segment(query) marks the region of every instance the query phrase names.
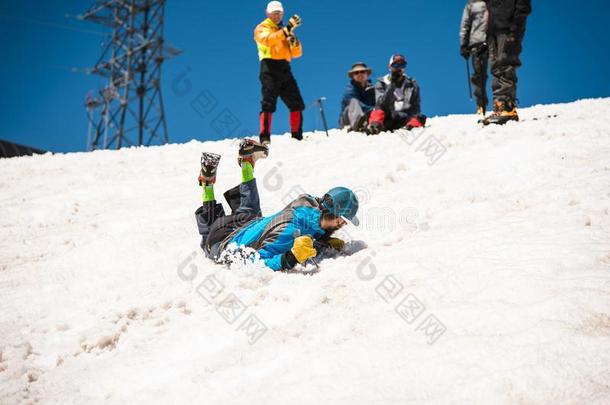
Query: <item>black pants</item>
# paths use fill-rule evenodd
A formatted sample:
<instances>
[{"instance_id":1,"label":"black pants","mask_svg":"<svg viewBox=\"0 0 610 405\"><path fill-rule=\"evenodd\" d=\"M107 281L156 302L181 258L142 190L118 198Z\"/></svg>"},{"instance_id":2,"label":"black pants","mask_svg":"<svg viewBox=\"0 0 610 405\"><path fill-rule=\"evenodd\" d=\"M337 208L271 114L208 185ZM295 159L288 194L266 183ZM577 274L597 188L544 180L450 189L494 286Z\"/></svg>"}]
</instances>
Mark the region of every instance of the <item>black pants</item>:
<instances>
[{"instance_id":1,"label":"black pants","mask_svg":"<svg viewBox=\"0 0 610 405\"><path fill-rule=\"evenodd\" d=\"M262 94L261 111L274 113L276 109L277 98L280 97L290 111L303 111L305 107L298 85L291 71L290 62L283 60L262 59L260 67L260 73L259 77L262 87Z\"/></svg>"},{"instance_id":2,"label":"black pants","mask_svg":"<svg viewBox=\"0 0 610 405\"><path fill-rule=\"evenodd\" d=\"M213 259L217 258L221 252L224 242L233 232L261 216L260 204L256 181L255 179L246 183L242 183L232 189L227 191L224 195L232 211L232 215L225 215L222 205L214 201L205 202L202 206L197 209L195 213L199 232L202 237L201 246L207 256Z\"/></svg>"},{"instance_id":3,"label":"black pants","mask_svg":"<svg viewBox=\"0 0 610 405\"><path fill-rule=\"evenodd\" d=\"M471 49L472 62L473 66L473 73L471 79L474 89L474 94L476 98L478 107L487 107L488 103L487 90L486 92L487 76L487 72L489 53L489 49L485 46L483 47L475 47Z\"/></svg>"},{"instance_id":4,"label":"black pants","mask_svg":"<svg viewBox=\"0 0 610 405\"><path fill-rule=\"evenodd\" d=\"M506 41L510 34L506 33L496 33L488 36L489 56L492 77L492 90L494 100L507 102L509 101L514 103L517 97L517 80L516 70L521 64L520 58L522 38L517 37L515 41Z\"/></svg>"},{"instance_id":5,"label":"black pants","mask_svg":"<svg viewBox=\"0 0 610 405\"><path fill-rule=\"evenodd\" d=\"M422 114L418 114L411 116L403 116L399 114L393 114L388 111L386 111L384 123L383 128L386 131L392 131L407 127L406 126L408 121L412 118L417 118L424 127L428 117Z\"/></svg>"}]
</instances>

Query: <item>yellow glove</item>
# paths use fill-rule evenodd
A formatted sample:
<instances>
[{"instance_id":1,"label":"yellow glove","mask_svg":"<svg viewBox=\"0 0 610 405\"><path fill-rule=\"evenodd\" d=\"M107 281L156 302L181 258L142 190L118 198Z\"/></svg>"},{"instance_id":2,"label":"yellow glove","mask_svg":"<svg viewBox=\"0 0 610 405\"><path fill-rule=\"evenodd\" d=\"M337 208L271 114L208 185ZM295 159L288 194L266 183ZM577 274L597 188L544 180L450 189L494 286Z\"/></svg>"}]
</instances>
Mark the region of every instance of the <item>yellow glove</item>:
<instances>
[{"instance_id":1,"label":"yellow glove","mask_svg":"<svg viewBox=\"0 0 610 405\"><path fill-rule=\"evenodd\" d=\"M313 246L313 239L309 236L300 236L295 239L291 250L293 254L299 263L303 263L308 259L317 256L317 250Z\"/></svg>"},{"instance_id":2,"label":"yellow glove","mask_svg":"<svg viewBox=\"0 0 610 405\"><path fill-rule=\"evenodd\" d=\"M345 243L342 239L332 237L334 238L328 238L327 242L329 246L338 251L342 251L344 249Z\"/></svg>"}]
</instances>

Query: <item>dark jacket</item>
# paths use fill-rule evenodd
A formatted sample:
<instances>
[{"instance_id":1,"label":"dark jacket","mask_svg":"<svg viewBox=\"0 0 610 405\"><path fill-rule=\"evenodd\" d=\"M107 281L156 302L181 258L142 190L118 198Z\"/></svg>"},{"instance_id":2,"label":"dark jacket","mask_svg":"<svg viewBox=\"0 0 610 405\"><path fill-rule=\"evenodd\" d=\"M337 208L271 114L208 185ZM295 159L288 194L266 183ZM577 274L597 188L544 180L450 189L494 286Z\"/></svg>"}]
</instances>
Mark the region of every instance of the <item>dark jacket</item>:
<instances>
[{"instance_id":1,"label":"dark jacket","mask_svg":"<svg viewBox=\"0 0 610 405\"><path fill-rule=\"evenodd\" d=\"M420 115L421 111L420 89L416 81L405 75L402 84L398 86L392 82L389 74L378 79L375 88L376 108L383 110L386 114L386 118L405 120ZM387 116L388 112L391 116Z\"/></svg>"},{"instance_id":2,"label":"dark jacket","mask_svg":"<svg viewBox=\"0 0 610 405\"><path fill-rule=\"evenodd\" d=\"M493 34L498 33L513 33L519 37L523 36L525 32L526 22L528 16L531 12L531 0L487 0L490 17L489 28L489 32Z\"/></svg>"},{"instance_id":3,"label":"dark jacket","mask_svg":"<svg viewBox=\"0 0 610 405\"><path fill-rule=\"evenodd\" d=\"M344 111L350 102L350 100L354 98L359 100L362 108L364 112L370 111L375 105L375 90L371 82L372 81L367 81L367 86L363 88L359 83L352 79L345 89L342 100L341 105L341 111Z\"/></svg>"},{"instance_id":4,"label":"dark jacket","mask_svg":"<svg viewBox=\"0 0 610 405\"><path fill-rule=\"evenodd\" d=\"M471 48L486 42L487 41L488 21L488 13L486 0L469 0L464 9L460 27L460 46Z\"/></svg>"}]
</instances>

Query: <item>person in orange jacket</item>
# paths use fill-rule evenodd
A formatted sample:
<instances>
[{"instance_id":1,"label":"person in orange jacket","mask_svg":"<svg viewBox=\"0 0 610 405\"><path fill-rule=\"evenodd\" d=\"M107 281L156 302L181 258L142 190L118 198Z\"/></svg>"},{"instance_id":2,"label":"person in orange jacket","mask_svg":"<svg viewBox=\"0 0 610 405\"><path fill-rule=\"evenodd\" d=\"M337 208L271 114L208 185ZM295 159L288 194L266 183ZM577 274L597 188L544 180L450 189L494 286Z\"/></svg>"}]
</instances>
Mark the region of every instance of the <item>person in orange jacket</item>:
<instances>
[{"instance_id":1,"label":"person in orange jacket","mask_svg":"<svg viewBox=\"0 0 610 405\"><path fill-rule=\"evenodd\" d=\"M302 112L305 107L298 85L291 71L290 60L302 56L302 45L295 35L294 30L302 24L299 15L293 15L285 26L282 21L285 12L282 5L279 1L272 1L267 4L266 12L267 18L254 29L254 39L257 45L259 58L261 63L259 76L262 86L262 97L260 117L260 142L266 144L270 143L272 116L276 109L278 95L290 110L290 123L292 138L302 141Z\"/></svg>"}]
</instances>

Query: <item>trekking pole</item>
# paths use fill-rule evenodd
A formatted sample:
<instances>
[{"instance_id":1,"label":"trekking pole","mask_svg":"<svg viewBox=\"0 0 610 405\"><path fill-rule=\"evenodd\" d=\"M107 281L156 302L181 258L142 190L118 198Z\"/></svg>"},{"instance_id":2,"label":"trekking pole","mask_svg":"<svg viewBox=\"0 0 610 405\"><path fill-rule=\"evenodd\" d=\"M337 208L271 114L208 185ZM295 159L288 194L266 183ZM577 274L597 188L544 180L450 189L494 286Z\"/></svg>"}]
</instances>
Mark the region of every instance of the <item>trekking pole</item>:
<instances>
[{"instance_id":1,"label":"trekking pole","mask_svg":"<svg viewBox=\"0 0 610 405\"><path fill-rule=\"evenodd\" d=\"M486 103L485 97L486 95L486 90L485 86L487 71L484 59L479 56L480 61L481 83L480 91L481 93L481 106L482 116L485 117Z\"/></svg>"},{"instance_id":2,"label":"trekking pole","mask_svg":"<svg viewBox=\"0 0 610 405\"><path fill-rule=\"evenodd\" d=\"M469 95L470 100L472 100L472 89L470 79L471 74L470 73L470 67L469 60L467 57L466 62L467 80L468 83Z\"/></svg>"},{"instance_id":3,"label":"trekking pole","mask_svg":"<svg viewBox=\"0 0 610 405\"><path fill-rule=\"evenodd\" d=\"M323 125L326 133L327 138L329 136L328 132L328 128L324 110L323 105L323 101L327 99L324 97L322 97L317 100L316 101L316 102L319 106L321 116Z\"/></svg>"}]
</instances>

